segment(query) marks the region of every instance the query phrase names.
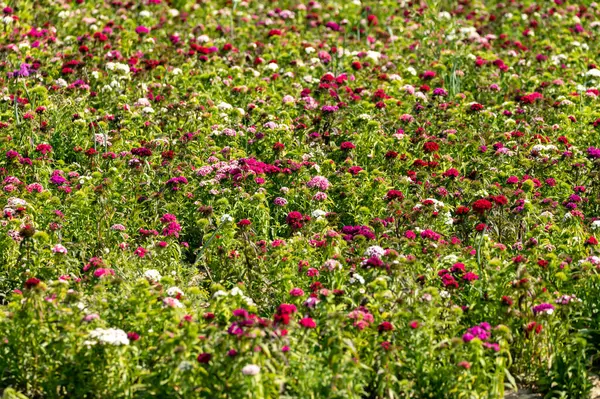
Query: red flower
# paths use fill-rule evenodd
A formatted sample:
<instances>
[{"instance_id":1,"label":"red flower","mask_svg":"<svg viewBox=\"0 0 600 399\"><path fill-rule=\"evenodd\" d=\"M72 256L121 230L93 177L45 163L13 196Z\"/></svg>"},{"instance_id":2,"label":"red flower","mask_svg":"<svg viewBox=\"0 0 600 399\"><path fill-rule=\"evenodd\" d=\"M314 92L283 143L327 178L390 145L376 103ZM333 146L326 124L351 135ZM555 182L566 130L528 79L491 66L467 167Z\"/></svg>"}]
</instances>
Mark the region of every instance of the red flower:
<instances>
[{"instance_id":1,"label":"red flower","mask_svg":"<svg viewBox=\"0 0 600 399\"><path fill-rule=\"evenodd\" d=\"M423 147L425 152L430 153L437 152L439 149L439 145L436 143L431 141L427 141L429 142L424 143Z\"/></svg>"},{"instance_id":2,"label":"red flower","mask_svg":"<svg viewBox=\"0 0 600 399\"><path fill-rule=\"evenodd\" d=\"M208 353L200 353L197 358L198 362L204 364L205 364L209 363L212 357L212 355Z\"/></svg>"},{"instance_id":3,"label":"red flower","mask_svg":"<svg viewBox=\"0 0 600 399\"><path fill-rule=\"evenodd\" d=\"M495 196L489 197L498 205L505 205L508 203L508 199L503 195L497 195L499 196Z\"/></svg>"},{"instance_id":4,"label":"red flower","mask_svg":"<svg viewBox=\"0 0 600 399\"><path fill-rule=\"evenodd\" d=\"M238 227L245 227L251 225L251 221L248 219L242 219L237 223Z\"/></svg>"},{"instance_id":5,"label":"red flower","mask_svg":"<svg viewBox=\"0 0 600 399\"><path fill-rule=\"evenodd\" d=\"M387 321L383 321L378 327L378 331L381 332L387 331L391 331L394 329L392 323L391 323Z\"/></svg>"},{"instance_id":6,"label":"red flower","mask_svg":"<svg viewBox=\"0 0 600 399\"><path fill-rule=\"evenodd\" d=\"M543 327L542 324L533 321L529 323L528 323L525 329L527 334L533 331L535 331L536 334L538 334L542 331Z\"/></svg>"},{"instance_id":7,"label":"red flower","mask_svg":"<svg viewBox=\"0 0 600 399\"><path fill-rule=\"evenodd\" d=\"M458 215L465 215L469 213L470 212L470 208L465 206L461 206L463 205L456 207L455 213Z\"/></svg>"},{"instance_id":8,"label":"red flower","mask_svg":"<svg viewBox=\"0 0 600 399\"><path fill-rule=\"evenodd\" d=\"M349 142L342 142L340 146L341 150L348 151L346 150L350 150L356 148L356 147L353 143Z\"/></svg>"},{"instance_id":9,"label":"red flower","mask_svg":"<svg viewBox=\"0 0 600 399\"><path fill-rule=\"evenodd\" d=\"M598 240L593 236L592 236L587 239L586 244L594 246L598 244Z\"/></svg>"},{"instance_id":10,"label":"red flower","mask_svg":"<svg viewBox=\"0 0 600 399\"><path fill-rule=\"evenodd\" d=\"M485 199L479 199L473 203L472 207L474 211L481 214L485 212L490 210L493 206L491 202Z\"/></svg>"},{"instance_id":11,"label":"red flower","mask_svg":"<svg viewBox=\"0 0 600 399\"><path fill-rule=\"evenodd\" d=\"M390 201L397 199L401 200L404 199L404 196L402 192L398 190L389 190L387 194L386 195L386 199Z\"/></svg>"},{"instance_id":12,"label":"red flower","mask_svg":"<svg viewBox=\"0 0 600 399\"><path fill-rule=\"evenodd\" d=\"M436 72L432 71L425 71L422 75L422 79L427 80L433 79L436 75Z\"/></svg>"},{"instance_id":13,"label":"red flower","mask_svg":"<svg viewBox=\"0 0 600 399\"><path fill-rule=\"evenodd\" d=\"M502 304L509 307L513 305L513 299L507 296L502 296L501 301Z\"/></svg>"},{"instance_id":14,"label":"red flower","mask_svg":"<svg viewBox=\"0 0 600 399\"><path fill-rule=\"evenodd\" d=\"M132 341L138 341L140 339L140 335L138 333L134 332L128 332L127 335L128 339Z\"/></svg>"},{"instance_id":15,"label":"red flower","mask_svg":"<svg viewBox=\"0 0 600 399\"><path fill-rule=\"evenodd\" d=\"M480 232L484 231L487 227L488 226L484 223L480 223L475 226L476 231Z\"/></svg>"},{"instance_id":16,"label":"red flower","mask_svg":"<svg viewBox=\"0 0 600 399\"><path fill-rule=\"evenodd\" d=\"M481 104L477 103L473 103L472 105L471 103L470 109L471 111L476 112L480 111L484 109L484 106Z\"/></svg>"},{"instance_id":17,"label":"red flower","mask_svg":"<svg viewBox=\"0 0 600 399\"><path fill-rule=\"evenodd\" d=\"M309 221L310 217L302 215L300 212L296 211L292 211L287 215L286 219L286 223L293 229L299 229L303 227L305 221Z\"/></svg>"},{"instance_id":18,"label":"red flower","mask_svg":"<svg viewBox=\"0 0 600 399\"><path fill-rule=\"evenodd\" d=\"M359 166L353 166L349 168L348 167L348 172L352 174L353 175L357 175L360 171L364 170Z\"/></svg>"},{"instance_id":19,"label":"red flower","mask_svg":"<svg viewBox=\"0 0 600 399\"><path fill-rule=\"evenodd\" d=\"M453 168L450 168L443 173L443 176L446 177L454 178L458 177L460 173L457 169Z\"/></svg>"},{"instance_id":20,"label":"red flower","mask_svg":"<svg viewBox=\"0 0 600 399\"><path fill-rule=\"evenodd\" d=\"M29 278L25 283L25 288L27 289L31 289L37 287L41 282L42 281L34 277L31 278Z\"/></svg>"}]
</instances>

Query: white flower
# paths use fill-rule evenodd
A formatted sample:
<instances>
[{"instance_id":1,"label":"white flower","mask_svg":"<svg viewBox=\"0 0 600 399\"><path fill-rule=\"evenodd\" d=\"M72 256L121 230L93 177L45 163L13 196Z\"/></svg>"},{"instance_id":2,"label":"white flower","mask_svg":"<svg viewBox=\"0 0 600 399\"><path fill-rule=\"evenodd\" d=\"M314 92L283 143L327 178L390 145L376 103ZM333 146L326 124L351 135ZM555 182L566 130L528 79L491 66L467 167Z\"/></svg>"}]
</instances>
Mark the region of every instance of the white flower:
<instances>
[{"instance_id":1,"label":"white flower","mask_svg":"<svg viewBox=\"0 0 600 399\"><path fill-rule=\"evenodd\" d=\"M245 375L249 376L253 376L257 375L260 371L260 367L257 365L252 364L248 364L242 368L242 373Z\"/></svg>"},{"instance_id":2,"label":"white flower","mask_svg":"<svg viewBox=\"0 0 600 399\"><path fill-rule=\"evenodd\" d=\"M146 98L140 98L133 104L136 106L143 107L147 107L151 105L149 100Z\"/></svg>"},{"instance_id":3,"label":"white flower","mask_svg":"<svg viewBox=\"0 0 600 399\"><path fill-rule=\"evenodd\" d=\"M375 61L376 62L378 62L382 54L380 52L372 51L367 51L367 55L366 58L369 58Z\"/></svg>"},{"instance_id":4,"label":"white flower","mask_svg":"<svg viewBox=\"0 0 600 399\"><path fill-rule=\"evenodd\" d=\"M360 274L356 273L354 273L350 279L349 282L352 284L358 281L361 285L363 285L365 284L365 280Z\"/></svg>"},{"instance_id":5,"label":"white flower","mask_svg":"<svg viewBox=\"0 0 600 399\"><path fill-rule=\"evenodd\" d=\"M175 297L179 295L182 296L184 295L184 292L179 288L175 286L171 287L167 290L167 295L171 297Z\"/></svg>"},{"instance_id":6,"label":"white flower","mask_svg":"<svg viewBox=\"0 0 600 399\"><path fill-rule=\"evenodd\" d=\"M569 212L568 212L564 214L563 219L564 220L568 220L572 218L573 217L571 213Z\"/></svg>"},{"instance_id":7,"label":"white flower","mask_svg":"<svg viewBox=\"0 0 600 399\"><path fill-rule=\"evenodd\" d=\"M174 75L178 75L182 74L182 70L179 68L175 68L172 70L172 74Z\"/></svg>"},{"instance_id":8,"label":"white flower","mask_svg":"<svg viewBox=\"0 0 600 399\"><path fill-rule=\"evenodd\" d=\"M316 219L326 216L327 212L323 211L324 210L317 209L312 212L311 216Z\"/></svg>"},{"instance_id":9,"label":"white flower","mask_svg":"<svg viewBox=\"0 0 600 399\"><path fill-rule=\"evenodd\" d=\"M276 63L270 63L265 66L265 69L268 69L272 71L276 71L280 68L279 67Z\"/></svg>"},{"instance_id":10,"label":"white flower","mask_svg":"<svg viewBox=\"0 0 600 399\"><path fill-rule=\"evenodd\" d=\"M111 71L116 71L120 72L124 74L129 74L130 70L130 68L127 64L110 62L106 64L106 68Z\"/></svg>"},{"instance_id":11,"label":"white flower","mask_svg":"<svg viewBox=\"0 0 600 399\"><path fill-rule=\"evenodd\" d=\"M445 256L442 260L453 264L454 263L458 262L459 258L455 254L452 254Z\"/></svg>"},{"instance_id":12,"label":"white flower","mask_svg":"<svg viewBox=\"0 0 600 399\"><path fill-rule=\"evenodd\" d=\"M217 108L222 111L226 110L230 110L234 107L228 103L224 102L222 102L217 105Z\"/></svg>"},{"instance_id":13,"label":"white flower","mask_svg":"<svg viewBox=\"0 0 600 399\"><path fill-rule=\"evenodd\" d=\"M223 223L226 223L233 222L233 220L234 220L232 216L228 214L223 214L225 215L222 215L220 220L222 224Z\"/></svg>"},{"instance_id":14,"label":"white flower","mask_svg":"<svg viewBox=\"0 0 600 399\"><path fill-rule=\"evenodd\" d=\"M183 371L188 371L192 369L193 369L193 365L191 362L183 360L178 366L178 370Z\"/></svg>"},{"instance_id":15,"label":"white flower","mask_svg":"<svg viewBox=\"0 0 600 399\"><path fill-rule=\"evenodd\" d=\"M56 85L63 88L68 86L68 84L64 79L60 78L55 81L55 83Z\"/></svg>"},{"instance_id":16,"label":"white flower","mask_svg":"<svg viewBox=\"0 0 600 399\"><path fill-rule=\"evenodd\" d=\"M151 282L158 282L160 281L162 277L159 271L158 271L154 269L149 269L144 272L144 277Z\"/></svg>"},{"instance_id":17,"label":"white flower","mask_svg":"<svg viewBox=\"0 0 600 399\"><path fill-rule=\"evenodd\" d=\"M595 220L596 221L592 222L591 227L593 230L596 230L600 228L600 220Z\"/></svg>"},{"instance_id":18,"label":"white flower","mask_svg":"<svg viewBox=\"0 0 600 399\"><path fill-rule=\"evenodd\" d=\"M15 197L10 197L7 201L7 207L13 208L24 207L28 205L28 204L25 200Z\"/></svg>"},{"instance_id":19,"label":"white flower","mask_svg":"<svg viewBox=\"0 0 600 399\"><path fill-rule=\"evenodd\" d=\"M365 256L370 257L375 257L380 258L385 254L385 250L382 247L378 246L370 246L364 251Z\"/></svg>"},{"instance_id":20,"label":"white flower","mask_svg":"<svg viewBox=\"0 0 600 399\"><path fill-rule=\"evenodd\" d=\"M114 328L105 329L101 328L97 328L89 333L90 340L83 343L87 345L98 343L112 345L116 346L125 345L129 345L129 340L126 333L123 330Z\"/></svg>"},{"instance_id":21,"label":"white flower","mask_svg":"<svg viewBox=\"0 0 600 399\"><path fill-rule=\"evenodd\" d=\"M599 78L600 76L600 70L595 68L594 68L592 69L591 69L586 72L586 76L589 76Z\"/></svg>"}]
</instances>

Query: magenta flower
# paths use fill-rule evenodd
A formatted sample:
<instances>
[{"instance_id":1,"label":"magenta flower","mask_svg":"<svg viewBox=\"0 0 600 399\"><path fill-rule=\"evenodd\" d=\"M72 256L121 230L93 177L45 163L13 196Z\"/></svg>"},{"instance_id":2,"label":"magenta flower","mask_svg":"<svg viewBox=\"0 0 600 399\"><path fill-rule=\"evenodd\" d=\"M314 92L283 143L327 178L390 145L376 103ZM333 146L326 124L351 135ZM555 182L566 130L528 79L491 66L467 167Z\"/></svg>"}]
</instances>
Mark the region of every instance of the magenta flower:
<instances>
[{"instance_id":1,"label":"magenta flower","mask_svg":"<svg viewBox=\"0 0 600 399\"><path fill-rule=\"evenodd\" d=\"M149 33L150 32L149 28L148 28L144 26L138 26L135 30L135 32L139 35L145 35Z\"/></svg>"},{"instance_id":2,"label":"magenta flower","mask_svg":"<svg viewBox=\"0 0 600 399\"><path fill-rule=\"evenodd\" d=\"M316 328L316 324L314 320L313 319L309 317L304 317L306 318L302 318L299 322L300 325L305 328L310 329Z\"/></svg>"}]
</instances>

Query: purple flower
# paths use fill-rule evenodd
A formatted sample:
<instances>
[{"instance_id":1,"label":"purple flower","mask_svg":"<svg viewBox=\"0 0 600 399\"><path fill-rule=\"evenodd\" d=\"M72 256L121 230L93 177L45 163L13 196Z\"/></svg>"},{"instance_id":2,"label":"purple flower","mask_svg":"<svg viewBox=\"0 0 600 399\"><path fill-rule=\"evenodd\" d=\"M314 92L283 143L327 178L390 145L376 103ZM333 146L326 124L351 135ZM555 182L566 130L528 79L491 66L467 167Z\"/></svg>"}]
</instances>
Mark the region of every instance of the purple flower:
<instances>
[{"instance_id":1,"label":"purple flower","mask_svg":"<svg viewBox=\"0 0 600 399\"><path fill-rule=\"evenodd\" d=\"M543 313L544 314L551 315L554 311L555 307L551 304L547 303L543 303L532 307L533 314L536 315Z\"/></svg>"},{"instance_id":2,"label":"purple flower","mask_svg":"<svg viewBox=\"0 0 600 399\"><path fill-rule=\"evenodd\" d=\"M587 149L587 153L590 158L596 159L600 158L600 148L590 147Z\"/></svg>"},{"instance_id":3,"label":"purple flower","mask_svg":"<svg viewBox=\"0 0 600 399\"><path fill-rule=\"evenodd\" d=\"M53 174L50 178L50 183L58 186L63 184L68 181L62 176L58 174Z\"/></svg>"},{"instance_id":4,"label":"purple flower","mask_svg":"<svg viewBox=\"0 0 600 399\"><path fill-rule=\"evenodd\" d=\"M338 106L332 105L334 106L329 105L326 105L321 108L321 110L322 112L327 113L333 113L339 110Z\"/></svg>"}]
</instances>

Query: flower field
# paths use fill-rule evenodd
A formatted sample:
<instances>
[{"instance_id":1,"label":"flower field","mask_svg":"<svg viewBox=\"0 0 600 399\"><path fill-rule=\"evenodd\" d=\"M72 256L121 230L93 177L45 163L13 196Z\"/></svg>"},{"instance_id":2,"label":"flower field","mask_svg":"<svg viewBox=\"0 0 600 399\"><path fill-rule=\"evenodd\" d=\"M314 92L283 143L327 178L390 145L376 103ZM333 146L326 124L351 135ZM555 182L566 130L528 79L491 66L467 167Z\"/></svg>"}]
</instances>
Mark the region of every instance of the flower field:
<instances>
[{"instance_id":1,"label":"flower field","mask_svg":"<svg viewBox=\"0 0 600 399\"><path fill-rule=\"evenodd\" d=\"M593 1L399 0L278 0L3 0L0 39L0 397L5 398L500 398L523 387L548 398L588 398L600 363L600 7Z\"/></svg>"}]
</instances>

